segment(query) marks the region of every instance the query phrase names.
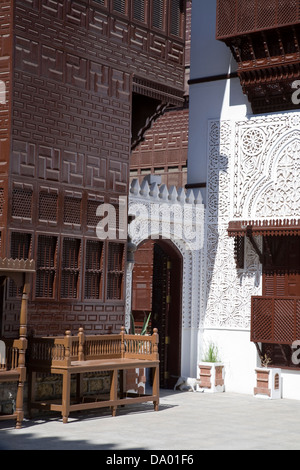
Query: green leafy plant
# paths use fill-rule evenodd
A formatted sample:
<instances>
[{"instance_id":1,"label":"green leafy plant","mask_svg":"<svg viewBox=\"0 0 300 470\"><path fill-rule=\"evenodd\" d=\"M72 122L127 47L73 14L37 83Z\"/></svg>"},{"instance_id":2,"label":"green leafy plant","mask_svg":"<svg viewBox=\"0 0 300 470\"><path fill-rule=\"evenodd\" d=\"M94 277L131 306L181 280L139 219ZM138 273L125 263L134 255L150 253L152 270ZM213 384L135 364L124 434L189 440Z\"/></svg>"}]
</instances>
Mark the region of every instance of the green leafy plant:
<instances>
[{"instance_id":1,"label":"green leafy plant","mask_svg":"<svg viewBox=\"0 0 300 470\"><path fill-rule=\"evenodd\" d=\"M143 326L141 332L138 334L142 335L146 335L147 333L148 328L151 316L151 311L148 316L144 318ZM136 334L135 327L134 318L132 312L131 315L131 334L135 335Z\"/></svg>"},{"instance_id":2,"label":"green leafy plant","mask_svg":"<svg viewBox=\"0 0 300 470\"><path fill-rule=\"evenodd\" d=\"M203 358L203 362L211 362L213 363L220 362L219 355L217 346L213 343L210 343L205 353Z\"/></svg>"}]
</instances>

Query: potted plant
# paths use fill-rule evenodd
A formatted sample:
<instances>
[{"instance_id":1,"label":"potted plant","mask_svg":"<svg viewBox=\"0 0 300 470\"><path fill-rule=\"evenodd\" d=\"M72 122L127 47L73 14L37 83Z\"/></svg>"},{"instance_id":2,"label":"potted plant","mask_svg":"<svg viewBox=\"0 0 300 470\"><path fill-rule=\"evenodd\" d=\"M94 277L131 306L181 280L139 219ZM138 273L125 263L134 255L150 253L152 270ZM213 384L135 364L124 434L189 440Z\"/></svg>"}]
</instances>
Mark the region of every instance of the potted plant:
<instances>
[{"instance_id":1,"label":"potted plant","mask_svg":"<svg viewBox=\"0 0 300 470\"><path fill-rule=\"evenodd\" d=\"M145 392L145 388L147 380L146 373L149 373L143 369L130 369L126 371L126 380L127 392L133 393L144 394ZM132 312L131 315L130 334L136 335L137 334L142 335L146 335L148 331L149 324L151 316L151 311L148 316L144 318L143 325L140 333L136 333L134 318Z\"/></svg>"},{"instance_id":2,"label":"potted plant","mask_svg":"<svg viewBox=\"0 0 300 470\"><path fill-rule=\"evenodd\" d=\"M281 383L281 369L269 367L271 363L271 359L266 355L260 357L261 363L261 367L257 367L255 370L256 374L256 387L254 387L254 396L258 398L275 399L280 399L282 394Z\"/></svg>"},{"instance_id":3,"label":"potted plant","mask_svg":"<svg viewBox=\"0 0 300 470\"><path fill-rule=\"evenodd\" d=\"M225 388L225 384L224 380L225 376L225 371L224 364L220 361L217 347L214 343L210 343L204 355L202 360L199 364L199 375L200 373L199 382L199 391L209 392L213 393L220 392L224 392Z\"/></svg>"}]
</instances>

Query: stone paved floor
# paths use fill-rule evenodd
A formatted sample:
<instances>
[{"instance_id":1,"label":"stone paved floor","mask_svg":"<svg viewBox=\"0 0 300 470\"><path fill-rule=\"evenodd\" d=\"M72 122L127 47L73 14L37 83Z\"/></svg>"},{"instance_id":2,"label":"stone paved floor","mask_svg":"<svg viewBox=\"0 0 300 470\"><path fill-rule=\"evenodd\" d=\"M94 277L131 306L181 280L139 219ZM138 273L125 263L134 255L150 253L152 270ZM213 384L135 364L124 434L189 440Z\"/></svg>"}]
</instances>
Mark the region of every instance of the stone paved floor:
<instances>
[{"instance_id":1,"label":"stone paved floor","mask_svg":"<svg viewBox=\"0 0 300 470\"><path fill-rule=\"evenodd\" d=\"M25 420L22 430L16 430L12 421L0 422L0 450L101 450L110 451L133 450L244 450L300 450L300 401L288 400L268 400L255 398L251 396L229 393L216 394L162 391L161 395L160 412L154 412L152 405L148 403L119 409L118 414L115 418L111 417L108 410L101 410L96 412L71 414L68 424L63 424L58 414L32 420Z\"/></svg>"}]
</instances>

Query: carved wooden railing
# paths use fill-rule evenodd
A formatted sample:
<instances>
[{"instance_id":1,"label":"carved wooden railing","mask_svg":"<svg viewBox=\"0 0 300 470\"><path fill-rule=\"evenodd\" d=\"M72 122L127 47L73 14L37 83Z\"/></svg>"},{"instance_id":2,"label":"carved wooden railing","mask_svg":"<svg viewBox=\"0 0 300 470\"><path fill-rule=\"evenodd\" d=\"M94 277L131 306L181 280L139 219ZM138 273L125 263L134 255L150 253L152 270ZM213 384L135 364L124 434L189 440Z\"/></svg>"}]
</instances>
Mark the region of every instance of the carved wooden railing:
<instances>
[{"instance_id":1,"label":"carved wooden railing","mask_svg":"<svg viewBox=\"0 0 300 470\"><path fill-rule=\"evenodd\" d=\"M300 297L288 297L252 296L251 319L251 341L258 343L287 344L291 345L295 340L300 340Z\"/></svg>"},{"instance_id":2,"label":"carved wooden railing","mask_svg":"<svg viewBox=\"0 0 300 470\"><path fill-rule=\"evenodd\" d=\"M123 327L120 334L112 335L85 335L83 328L80 328L77 336L72 336L70 331L67 330L64 337L51 337L31 338L29 342L29 365L42 368L46 366L59 367L71 366L72 362L106 359L129 359L158 360L158 336L156 328L152 336L132 335L126 334Z\"/></svg>"},{"instance_id":3,"label":"carved wooden railing","mask_svg":"<svg viewBox=\"0 0 300 470\"><path fill-rule=\"evenodd\" d=\"M19 355L23 345L19 339L9 339L0 337L0 341L4 342L5 347L3 353L5 356L5 361L3 361L1 356L0 367L0 378L1 376L1 371L5 371L14 370L18 369L19 365Z\"/></svg>"}]
</instances>

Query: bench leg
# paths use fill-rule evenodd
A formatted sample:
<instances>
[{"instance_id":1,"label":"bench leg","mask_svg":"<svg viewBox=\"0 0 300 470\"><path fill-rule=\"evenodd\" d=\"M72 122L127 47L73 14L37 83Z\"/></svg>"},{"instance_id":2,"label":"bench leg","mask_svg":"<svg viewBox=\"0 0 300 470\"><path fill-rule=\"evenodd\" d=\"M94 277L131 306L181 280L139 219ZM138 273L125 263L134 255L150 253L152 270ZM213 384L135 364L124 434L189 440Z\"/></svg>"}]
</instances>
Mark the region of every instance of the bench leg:
<instances>
[{"instance_id":1,"label":"bench leg","mask_svg":"<svg viewBox=\"0 0 300 470\"><path fill-rule=\"evenodd\" d=\"M83 374L78 373L77 375L76 373L76 395L78 403L80 403L83 395Z\"/></svg>"},{"instance_id":2,"label":"bench leg","mask_svg":"<svg viewBox=\"0 0 300 470\"><path fill-rule=\"evenodd\" d=\"M116 416L117 409L117 405L113 403L117 400L117 396L118 378L118 370L116 369L112 371L111 381L110 396L110 400L112 403L111 409L112 411L112 415L113 417Z\"/></svg>"},{"instance_id":3,"label":"bench leg","mask_svg":"<svg viewBox=\"0 0 300 470\"><path fill-rule=\"evenodd\" d=\"M154 400L153 405L154 403L154 410L158 412L159 406L159 368L158 366L154 368L153 369L153 379L152 394L155 396L157 396L157 400Z\"/></svg>"},{"instance_id":4,"label":"bench leg","mask_svg":"<svg viewBox=\"0 0 300 470\"><path fill-rule=\"evenodd\" d=\"M62 400L62 413L63 423L67 423L68 421L69 412L70 408L70 392L71 394L70 386L70 382L71 374L67 371L66 370L63 374L63 379Z\"/></svg>"},{"instance_id":5,"label":"bench leg","mask_svg":"<svg viewBox=\"0 0 300 470\"><path fill-rule=\"evenodd\" d=\"M18 383L16 401L16 412L17 418L16 425L16 429L21 429L24 416L23 406L24 384L21 380Z\"/></svg>"},{"instance_id":6,"label":"bench leg","mask_svg":"<svg viewBox=\"0 0 300 470\"><path fill-rule=\"evenodd\" d=\"M28 376L28 402L27 404L28 412L30 419L32 416L32 403L36 402L35 401L36 378L36 372L29 371Z\"/></svg>"}]
</instances>

